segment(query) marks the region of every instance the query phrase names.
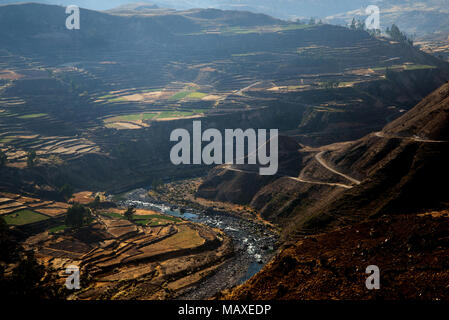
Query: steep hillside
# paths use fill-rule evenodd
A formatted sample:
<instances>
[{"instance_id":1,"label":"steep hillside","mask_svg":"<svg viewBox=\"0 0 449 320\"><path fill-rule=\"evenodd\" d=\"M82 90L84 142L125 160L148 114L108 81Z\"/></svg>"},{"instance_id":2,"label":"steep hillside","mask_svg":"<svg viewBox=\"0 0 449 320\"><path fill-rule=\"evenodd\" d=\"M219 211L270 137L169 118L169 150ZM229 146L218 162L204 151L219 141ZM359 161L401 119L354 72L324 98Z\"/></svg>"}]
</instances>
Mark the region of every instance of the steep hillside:
<instances>
[{"instance_id":1,"label":"steep hillside","mask_svg":"<svg viewBox=\"0 0 449 320\"><path fill-rule=\"evenodd\" d=\"M287 233L293 230L310 229L315 230L353 222L383 214L412 213L424 210L444 208L449 204L449 198L443 187L449 178L449 172L446 167L449 160L449 152L447 136L448 119L447 114L449 99L449 82L438 89L407 113L385 127L383 131L371 134L355 142L346 144L342 147L324 152L323 158L334 167L352 176L360 177L361 184L349 190L320 210L308 210L309 217L304 220L304 213L298 213L296 226L287 229Z\"/></svg>"},{"instance_id":2,"label":"steep hillside","mask_svg":"<svg viewBox=\"0 0 449 320\"><path fill-rule=\"evenodd\" d=\"M448 300L449 296L447 285L449 281L449 266L447 258L449 251L449 213L445 211L421 215L385 217L343 228L327 233L305 238L285 249L259 273L243 285L223 294L218 298L236 300L240 299L263 300L281 299L292 300L317 300L321 299L366 300L370 299L385 300L401 299ZM364 272L369 265L378 265L380 272L380 290L367 290L365 283L369 275Z\"/></svg>"},{"instance_id":3,"label":"steep hillside","mask_svg":"<svg viewBox=\"0 0 449 320\"><path fill-rule=\"evenodd\" d=\"M449 102L449 82L427 97L410 111L386 126L383 131L370 134L360 140L326 146L319 148L304 148L300 150L302 160L300 169L296 175L291 174L267 183L257 191L252 189L249 203L260 212L263 217L283 225L285 239L295 237L305 233L313 233L385 214L414 213L424 210L444 208L449 204L449 197L443 185L449 180L449 171L446 166L449 161L449 151L447 137L448 120L447 113ZM232 181L227 180L225 175L221 174L219 178L209 176L205 184L212 180L221 179L221 184L228 187L221 191L221 197L226 199L225 190L233 190ZM239 173L243 175L248 175L247 171ZM244 185L241 190L247 190Z\"/></svg>"},{"instance_id":4,"label":"steep hillside","mask_svg":"<svg viewBox=\"0 0 449 320\"><path fill-rule=\"evenodd\" d=\"M218 167L210 171L208 176L197 192L197 196L205 198L213 198L219 201L241 204L246 204L250 202L258 191L264 186L273 182L281 176L288 175L295 175L299 171L301 160L301 156L299 152L300 145L292 139L284 136L279 136L279 148L278 155L279 159L278 174L274 176L259 176L259 166L255 165L242 165L228 166L226 165Z\"/></svg>"},{"instance_id":5,"label":"steep hillside","mask_svg":"<svg viewBox=\"0 0 449 320\"><path fill-rule=\"evenodd\" d=\"M448 141L449 139L449 84L446 84L431 95L427 97L415 107L399 119L392 122L385 127L383 131L386 135L394 135L402 137L414 137L421 140Z\"/></svg>"},{"instance_id":6,"label":"steep hillside","mask_svg":"<svg viewBox=\"0 0 449 320\"><path fill-rule=\"evenodd\" d=\"M348 144L339 150L331 151L326 156L333 165L351 174L357 174L364 178L362 184L335 202L334 207L330 207L328 212L337 213L344 216L353 211L354 203L358 203L358 210L365 212L369 215L393 212L411 212L419 210L435 208L447 205L449 199L442 187L449 177L449 173L446 166L449 156L448 139L448 132L449 82L427 97L410 111L388 125L380 132L374 133L351 144Z\"/></svg>"}]
</instances>

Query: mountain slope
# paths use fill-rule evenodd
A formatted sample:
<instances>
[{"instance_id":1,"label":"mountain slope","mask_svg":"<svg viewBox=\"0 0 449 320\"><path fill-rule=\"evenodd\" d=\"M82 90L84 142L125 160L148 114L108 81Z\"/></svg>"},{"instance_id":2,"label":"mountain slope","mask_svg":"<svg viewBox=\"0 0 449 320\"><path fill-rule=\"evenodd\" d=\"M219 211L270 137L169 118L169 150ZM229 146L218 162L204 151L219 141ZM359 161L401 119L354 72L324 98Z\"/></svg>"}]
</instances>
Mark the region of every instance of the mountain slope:
<instances>
[{"instance_id":1,"label":"mountain slope","mask_svg":"<svg viewBox=\"0 0 449 320\"><path fill-rule=\"evenodd\" d=\"M342 299L347 300L392 300L402 299L447 300L449 296L447 285L449 281L449 265L446 258L449 253L449 215L447 211L433 213L423 216L403 216L385 217L343 228L327 233L305 238L285 249L256 275L244 284L219 296L218 298L234 300L273 300L277 299L296 300ZM369 265L377 265L380 270L380 290L367 290L365 283L369 275L364 272Z\"/></svg>"},{"instance_id":2,"label":"mountain slope","mask_svg":"<svg viewBox=\"0 0 449 320\"><path fill-rule=\"evenodd\" d=\"M352 176L360 177L362 183L329 202L326 207L319 210L309 210L298 212L295 218L296 223L287 228L286 234L300 230L320 230L350 223L385 214L414 213L426 210L445 208L449 203L449 196L443 187L449 179L449 171L446 166L449 161L449 143L447 138L449 95L449 83L447 83L426 98L406 114L386 126L382 132L374 133L354 142L346 144L339 148L325 152L323 158L334 167Z\"/></svg>"},{"instance_id":3,"label":"mountain slope","mask_svg":"<svg viewBox=\"0 0 449 320\"><path fill-rule=\"evenodd\" d=\"M443 187L449 180L449 171L446 166L449 161L449 143L447 139L449 95L449 82L427 97L406 114L386 126L383 131L370 134L356 141L336 144L315 149L307 148L300 150L301 167L297 171L297 177L292 173L267 184L257 192L253 190L250 203L263 217L284 226L284 239L293 239L297 236L306 233L314 233L357 222L384 214L416 213L427 210L445 208L449 203L449 195ZM225 175L221 174L215 178L207 177L205 184L212 179L221 179L221 185L227 184L227 190L233 189ZM239 172L243 177L249 173Z\"/></svg>"},{"instance_id":4,"label":"mountain slope","mask_svg":"<svg viewBox=\"0 0 449 320\"><path fill-rule=\"evenodd\" d=\"M392 122L385 127L383 131L386 135L394 135L408 137L412 137L416 136L424 140L449 141L449 85L445 85L431 95L427 97L415 107L399 119Z\"/></svg>"}]
</instances>

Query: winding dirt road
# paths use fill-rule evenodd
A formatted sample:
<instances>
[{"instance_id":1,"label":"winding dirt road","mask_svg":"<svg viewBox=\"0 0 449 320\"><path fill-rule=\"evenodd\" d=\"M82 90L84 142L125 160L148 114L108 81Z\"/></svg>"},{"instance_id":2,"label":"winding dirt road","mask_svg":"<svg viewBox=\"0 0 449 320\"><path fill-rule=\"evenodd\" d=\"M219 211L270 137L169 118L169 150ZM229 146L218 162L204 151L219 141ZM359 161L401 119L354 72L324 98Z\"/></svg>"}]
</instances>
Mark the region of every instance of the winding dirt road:
<instances>
[{"instance_id":1,"label":"winding dirt road","mask_svg":"<svg viewBox=\"0 0 449 320\"><path fill-rule=\"evenodd\" d=\"M319 185L325 185L349 189L353 188L353 185L349 185L341 183L337 183L317 181L308 180L301 177L296 177L284 175L277 175L275 176L281 177L285 177L292 180L303 183ZM332 172L345 178L355 184L360 184L360 181L357 180L330 167L321 156L326 151L323 151L318 153L315 157L318 162L324 167ZM234 168L232 163L227 163L221 166L221 167L227 170L238 172L247 173L257 174L257 171L243 170ZM261 147L265 145L275 137L272 137L260 146L254 151L250 155L251 155L257 152ZM240 159L240 160L244 159L249 156L249 155Z\"/></svg>"},{"instance_id":2,"label":"winding dirt road","mask_svg":"<svg viewBox=\"0 0 449 320\"><path fill-rule=\"evenodd\" d=\"M429 143L448 143L449 141L434 140L422 138L418 136L409 137L405 137L396 135L393 135L387 134L383 132L375 132L374 135L381 138L392 139L396 139L409 140L418 142Z\"/></svg>"},{"instance_id":3,"label":"winding dirt road","mask_svg":"<svg viewBox=\"0 0 449 320\"><path fill-rule=\"evenodd\" d=\"M315 159L325 168L330 171L336 174L341 176L355 184L359 185L362 182L349 176L336 170L328 165L322 157L322 155L327 151L321 151L315 155Z\"/></svg>"},{"instance_id":4,"label":"winding dirt road","mask_svg":"<svg viewBox=\"0 0 449 320\"><path fill-rule=\"evenodd\" d=\"M298 182L310 184L321 185L325 185L344 188L349 189L353 188L353 186L340 183L335 183L316 181L307 180L302 178L284 175L275 174L279 177L284 177ZM235 168L230 164L226 164L222 166L221 167L227 170L238 172L256 174L259 172L247 170L243 170Z\"/></svg>"},{"instance_id":5,"label":"winding dirt road","mask_svg":"<svg viewBox=\"0 0 449 320\"><path fill-rule=\"evenodd\" d=\"M357 185L361 184L361 181L341 172L334 168L329 165L323 157L323 154L329 150L324 150L319 152L315 156L315 160L322 166L329 171L342 177L351 182L352 184L335 183L309 180L301 177L296 177L284 175L275 175L281 177L285 177L292 180L303 183L319 185L325 185L343 188L350 189ZM400 139L426 143L449 143L449 141L445 141L433 140L422 138L417 136L411 137L405 137L387 134L383 132L375 132L374 135L381 138L392 139ZM222 168L233 171L238 172L256 174L258 173L255 171L245 170L234 168L232 164L228 163L221 166ZM241 92L257 84L257 83L241 90ZM273 137L271 137L268 141L263 144L264 145L268 143ZM260 148L260 146L256 151Z\"/></svg>"}]
</instances>

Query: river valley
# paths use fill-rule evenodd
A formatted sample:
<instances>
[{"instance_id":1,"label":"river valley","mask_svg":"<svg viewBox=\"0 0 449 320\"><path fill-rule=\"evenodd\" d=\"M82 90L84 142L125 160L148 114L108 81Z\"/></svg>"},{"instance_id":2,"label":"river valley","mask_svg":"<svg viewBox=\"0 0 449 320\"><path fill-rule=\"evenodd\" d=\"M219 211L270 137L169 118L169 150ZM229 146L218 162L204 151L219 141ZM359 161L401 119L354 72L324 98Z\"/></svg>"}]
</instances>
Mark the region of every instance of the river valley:
<instances>
[{"instance_id":1,"label":"river valley","mask_svg":"<svg viewBox=\"0 0 449 320\"><path fill-rule=\"evenodd\" d=\"M234 256L222 264L213 275L203 279L200 282L181 293L177 298L180 299L202 299L210 297L218 293L223 290L236 286L244 282L260 271L263 266L272 258L276 250L277 234L262 224L221 212L217 212L201 211L187 208L182 210L176 206L167 203L157 202L148 196L148 190L141 188L129 192L124 195L122 200L117 202L120 207L124 207L132 206L138 209L149 209L210 227L220 229L226 233L233 241L235 252Z\"/></svg>"}]
</instances>

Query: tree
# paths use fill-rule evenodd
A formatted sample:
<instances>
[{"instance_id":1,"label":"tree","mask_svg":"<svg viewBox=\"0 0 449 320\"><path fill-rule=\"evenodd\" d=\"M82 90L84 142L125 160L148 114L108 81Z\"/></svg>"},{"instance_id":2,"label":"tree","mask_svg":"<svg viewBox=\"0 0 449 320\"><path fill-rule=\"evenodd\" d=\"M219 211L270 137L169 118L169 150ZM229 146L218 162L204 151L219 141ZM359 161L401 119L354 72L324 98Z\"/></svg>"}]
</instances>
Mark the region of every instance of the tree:
<instances>
[{"instance_id":1,"label":"tree","mask_svg":"<svg viewBox=\"0 0 449 320\"><path fill-rule=\"evenodd\" d=\"M18 249L17 251L18 245L14 240L10 233L9 227L5 221L3 217L0 216L0 261L7 263L11 263L18 258Z\"/></svg>"},{"instance_id":2,"label":"tree","mask_svg":"<svg viewBox=\"0 0 449 320\"><path fill-rule=\"evenodd\" d=\"M355 30L357 25L356 26L356 21L355 17L354 17L351 23L350 28L350 29Z\"/></svg>"},{"instance_id":3,"label":"tree","mask_svg":"<svg viewBox=\"0 0 449 320\"><path fill-rule=\"evenodd\" d=\"M131 206L129 206L125 212L124 215L127 219L127 220L131 221L133 219L133 215L134 215L136 211L135 207Z\"/></svg>"},{"instance_id":4,"label":"tree","mask_svg":"<svg viewBox=\"0 0 449 320\"><path fill-rule=\"evenodd\" d=\"M29 167L33 167L37 162L38 161L36 153L34 150L32 150L27 153L27 166Z\"/></svg>"},{"instance_id":5,"label":"tree","mask_svg":"<svg viewBox=\"0 0 449 320\"><path fill-rule=\"evenodd\" d=\"M51 299L64 298L65 296L63 289L58 283L56 273L51 269L47 269L36 261L35 257L32 251L26 252L12 234L9 228L1 216L0 218L0 300L18 298ZM9 266L13 266L10 272L5 273L5 269Z\"/></svg>"},{"instance_id":6,"label":"tree","mask_svg":"<svg viewBox=\"0 0 449 320\"><path fill-rule=\"evenodd\" d=\"M91 204L91 207L95 209L98 209L100 206L101 200L99 195L97 195L94 200Z\"/></svg>"},{"instance_id":7,"label":"tree","mask_svg":"<svg viewBox=\"0 0 449 320\"><path fill-rule=\"evenodd\" d=\"M7 162L7 156L1 149L0 151L0 168L5 166Z\"/></svg>"},{"instance_id":8,"label":"tree","mask_svg":"<svg viewBox=\"0 0 449 320\"><path fill-rule=\"evenodd\" d=\"M364 21L358 20L356 27L357 30L364 31L366 27L366 25Z\"/></svg>"},{"instance_id":9,"label":"tree","mask_svg":"<svg viewBox=\"0 0 449 320\"><path fill-rule=\"evenodd\" d=\"M387 66L385 76L387 80L393 81L394 79L394 75L395 75L394 71L393 71L388 67Z\"/></svg>"},{"instance_id":10,"label":"tree","mask_svg":"<svg viewBox=\"0 0 449 320\"><path fill-rule=\"evenodd\" d=\"M69 208L66 215L65 224L70 227L75 228L79 228L90 223L91 218L90 211L86 208L83 206L79 204L74 204L73 206Z\"/></svg>"},{"instance_id":11,"label":"tree","mask_svg":"<svg viewBox=\"0 0 449 320\"><path fill-rule=\"evenodd\" d=\"M65 184L60 188L59 193L67 200L68 200L72 197L74 190L72 186L68 184Z\"/></svg>"},{"instance_id":12,"label":"tree","mask_svg":"<svg viewBox=\"0 0 449 320\"><path fill-rule=\"evenodd\" d=\"M33 284L39 283L40 279L44 276L45 270L43 266L38 264L32 251L26 252L26 258L21 261L13 271L13 276L16 280L19 288L25 288L29 289L23 291L28 291L33 289ZM19 295L25 295L25 292L19 292Z\"/></svg>"},{"instance_id":13,"label":"tree","mask_svg":"<svg viewBox=\"0 0 449 320\"><path fill-rule=\"evenodd\" d=\"M413 45L413 39L411 39L404 33L400 31L399 27L394 24L393 24L391 28L392 29L388 28L386 30L386 34L387 34L395 41L411 45L412 47Z\"/></svg>"},{"instance_id":14,"label":"tree","mask_svg":"<svg viewBox=\"0 0 449 320\"><path fill-rule=\"evenodd\" d=\"M328 80L330 81L326 81L322 83L322 86L326 89L338 88L340 83L338 81L334 80Z\"/></svg>"},{"instance_id":15,"label":"tree","mask_svg":"<svg viewBox=\"0 0 449 320\"><path fill-rule=\"evenodd\" d=\"M311 17L309 21L309 25L315 25L316 23L316 22L315 18Z\"/></svg>"},{"instance_id":16,"label":"tree","mask_svg":"<svg viewBox=\"0 0 449 320\"><path fill-rule=\"evenodd\" d=\"M65 296L63 289L58 283L58 277L55 271L38 263L32 250L24 253L19 262L13 270L11 275L0 280L2 283L2 292L0 292L0 297L4 296L9 299L13 297L17 298L38 299L63 299Z\"/></svg>"}]
</instances>

